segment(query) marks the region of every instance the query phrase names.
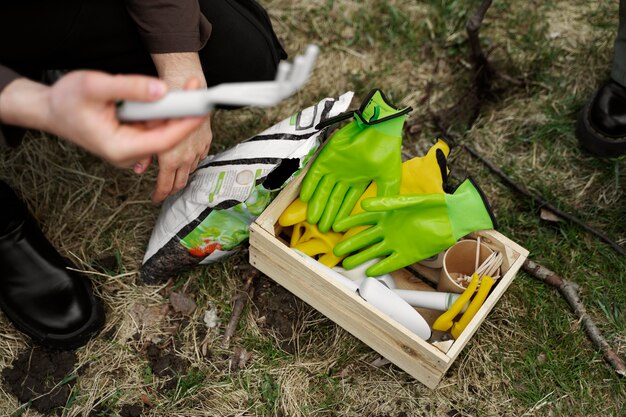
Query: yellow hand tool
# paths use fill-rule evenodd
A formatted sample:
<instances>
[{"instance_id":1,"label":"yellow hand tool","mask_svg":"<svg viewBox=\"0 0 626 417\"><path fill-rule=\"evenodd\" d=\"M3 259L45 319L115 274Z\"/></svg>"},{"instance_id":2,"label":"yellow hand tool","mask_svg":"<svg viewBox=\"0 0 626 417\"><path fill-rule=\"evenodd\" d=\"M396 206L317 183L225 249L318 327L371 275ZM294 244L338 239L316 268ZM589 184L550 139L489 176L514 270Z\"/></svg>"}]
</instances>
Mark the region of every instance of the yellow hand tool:
<instances>
[{"instance_id":1,"label":"yellow hand tool","mask_svg":"<svg viewBox=\"0 0 626 417\"><path fill-rule=\"evenodd\" d=\"M281 215L278 220L279 225L285 227L292 226L299 223L306 221L307 203L302 202L299 197L287 207Z\"/></svg>"},{"instance_id":2,"label":"yellow hand tool","mask_svg":"<svg viewBox=\"0 0 626 417\"><path fill-rule=\"evenodd\" d=\"M439 331L447 331L453 326L453 320L461 311L466 304L467 304L477 288L479 279L477 274L474 274L472 280L465 291L461 295L454 303L450 309L437 318L437 320L433 323L432 328Z\"/></svg>"},{"instance_id":3,"label":"yellow hand tool","mask_svg":"<svg viewBox=\"0 0 626 417\"><path fill-rule=\"evenodd\" d=\"M291 247L300 251L311 257L320 256L317 261L331 268L337 265L344 258L335 256L332 249L343 239L343 234L330 231L326 233L321 232L316 225L312 225L305 221L303 221L294 225L293 232L291 237L290 246Z\"/></svg>"},{"instance_id":4,"label":"yellow hand tool","mask_svg":"<svg viewBox=\"0 0 626 417\"><path fill-rule=\"evenodd\" d=\"M452 336L457 339L477 312L480 307L481 307L495 282L493 278L489 276L482 276L481 283L478 292L471 302L469 306L459 321L454 324L451 330Z\"/></svg>"}]
</instances>

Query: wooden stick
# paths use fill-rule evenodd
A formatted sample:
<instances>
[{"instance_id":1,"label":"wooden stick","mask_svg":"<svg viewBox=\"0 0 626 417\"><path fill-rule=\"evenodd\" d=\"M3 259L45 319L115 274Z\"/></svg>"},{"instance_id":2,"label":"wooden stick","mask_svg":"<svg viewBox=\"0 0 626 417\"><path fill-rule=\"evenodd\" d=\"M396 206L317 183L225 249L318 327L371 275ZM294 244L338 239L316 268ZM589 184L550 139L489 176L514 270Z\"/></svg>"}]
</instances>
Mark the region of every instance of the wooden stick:
<instances>
[{"instance_id":1,"label":"wooden stick","mask_svg":"<svg viewBox=\"0 0 626 417\"><path fill-rule=\"evenodd\" d=\"M531 199L538 205L547 209L556 215L564 219L581 227L588 232L597 237L609 245L616 252L621 255L626 256L626 250L619 245L603 233L592 227L576 217L560 210L541 196L530 191L525 187L517 183L489 160L483 156L473 148L465 143L461 145L471 156L477 159L490 169L489 170L495 174L508 186L520 194Z\"/></svg>"},{"instance_id":2,"label":"wooden stick","mask_svg":"<svg viewBox=\"0 0 626 417\"><path fill-rule=\"evenodd\" d=\"M588 336L596 346L602 353L605 360L614 368L618 375L626 378L626 365L610 346L586 311L578 296L578 290L579 286L574 282L566 280L556 274L550 270L528 259L523 265L523 270L543 282L557 288L575 314L582 324Z\"/></svg>"},{"instance_id":3,"label":"wooden stick","mask_svg":"<svg viewBox=\"0 0 626 417\"><path fill-rule=\"evenodd\" d=\"M475 265L475 270L476 272L479 266L480 250L481 249L480 244L480 237L479 235L476 241L476 246Z\"/></svg>"},{"instance_id":4,"label":"wooden stick","mask_svg":"<svg viewBox=\"0 0 626 417\"><path fill-rule=\"evenodd\" d=\"M475 271L479 276L479 277L485 273L489 268L495 257L497 257L498 252L492 252Z\"/></svg>"},{"instance_id":5,"label":"wooden stick","mask_svg":"<svg viewBox=\"0 0 626 417\"><path fill-rule=\"evenodd\" d=\"M252 267L250 270L246 271L244 285L240 292L234 298L234 305L232 315L225 331L222 343L222 347L226 349L229 347L231 339L235 332L241 317L241 315L248 299L250 299L255 288L251 285L255 278L259 276L260 272Z\"/></svg>"}]
</instances>

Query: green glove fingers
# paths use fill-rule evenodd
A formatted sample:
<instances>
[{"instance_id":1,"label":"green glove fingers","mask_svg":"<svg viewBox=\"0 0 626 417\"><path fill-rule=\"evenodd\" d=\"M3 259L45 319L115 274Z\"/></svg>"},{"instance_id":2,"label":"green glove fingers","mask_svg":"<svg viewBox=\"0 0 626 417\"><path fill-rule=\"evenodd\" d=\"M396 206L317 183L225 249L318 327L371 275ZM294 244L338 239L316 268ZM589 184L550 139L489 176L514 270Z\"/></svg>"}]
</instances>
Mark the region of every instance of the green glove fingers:
<instances>
[{"instance_id":1,"label":"green glove fingers","mask_svg":"<svg viewBox=\"0 0 626 417\"><path fill-rule=\"evenodd\" d=\"M347 258L343 262L343 267L348 270L353 268L372 259L379 258L392 254L393 250L388 248L384 242L380 242L380 243L372 245L358 253ZM367 274L370 276L378 276L376 275L371 275Z\"/></svg>"},{"instance_id":2,"label":"green glove fingers","mask_svg":"<svg viewBox=\"0 0 626 417\"><path fill-rule=\"evenodd\" d=\"M342 232L357 226L374 225L381 221L383 217L383 213L373 212L361 212L361 213L351 216L341 220L336 223L334 228L336 232ZM348 240L341 242L341 244L345 243Z\"/></svg>"},{"instance_id":3,"label":"green glove fingers","mask_svg":"<svg viewBox=\"0 0 626 417\"><path fill-rule=\"evenodd\" d=\"M351 187L344 197L344 200L337 214L334 225L339 220L347 218L351 213L357 204L359 200L365 191L369 187L365 183L364 185ZM333 230L337 231L334 226L333 224Z\"/></svg>"},{"instance_id":4,"label":"green glove fingers","mask_svg":"<svg viewBox=\"0 0 626 417\"><path fill-rule=\"evenodd\" d=\"M300 192L300 200L305 203L309 201L312 197L319 184L320 180L324 177L323 173L314 166L312 166L307 173L303 181Z\"/></svg>"},{"instance_id":5,"label":"green glove fingers","mask_svg":"<svg viewBox=\"0 0 626 417\"><path fill-rule=\"evenodd\" d=\"M389 104L385 96L378 90L374 90L365 101L361 108L354 113L354 120L336 132L320 152L303 181L299 199L308 204L307 222L318 225L320 231L327 232L337 220L348 216L361 195L372 181L376 181L378 185L378 196L395 195L400 191L401 171L401 140L402 127L410 108L398 109Z\"/></svg>"},{"instance_id":6,"label":"green glove fingers","mask_svg":"<svg viewBox=\"0 0 626 417\"><path fill-rule=\"evenodd\" d=\"M340 246L340 249L336 249L345 254L352 253L362 248L365 248L384 239L384 232L380 226L374 226L367 229L356 235L352 238L343 242L339 242L336 246L342 245L343 243L348 242L346 246ZM347 267L348 270L352 268ZM358 262L355 266L359 264Z\"/></svg>"},{"instance_id":7,"label":"green glove fingers","mask_svg":"<svg viewBox=\"0 0 626 417\"><path fill-rule=\"evenodd\" d=\"M361 250L363 251L344 259L344 268L350 269L373 257L390 255L366 270L367 275L376 276L391 272L432 256L452 246L456 241L470 232L493 228L495 223L484 196L469 178L461 184L453 194L440 194L408 195L372 198L362 201L362 208L367 211L339 221L335 226L339 232L356 226L375 225L339 243L334 249L335 256L343 256Z\"/></svg>"},{"instance_id":8,"label":"green glove fingers","mask_svg":"<svg viewBox=\"0 0 626 417\"><path fill-rule=\"evenodd\" d=\"M422 204L433 206L439 204L444 201L445 198L442 192L437 198L433 197L425 197L431 194L407 195L400 195L383 198L379 197L366 199L362 202L362 208L367 211L372 212L381 212L410 207L414 208Z\"/></svg>"},{"instance_id":9,"label":"green glove fingers","mask_svg":"<svg viewBox=\"0 0 626 417\"><path fill-rule=\"evenodd\" d=\"M321 218L320 218L318 226L320 230L327 231L331 228L336 217L350 188L347 184L338 182L332 190L330 197Z\"/></svg>"},{"instance_id":10,"label":"green glove fingers","mask_svg":"<svg viewBox=\"0 0 626 417\"><path fill-rule=\"evenodd\" d=\"M307 218L308 223L315 225L317 224L321 217L327 204L334 186L336 182L334 176L331 174L327 174L319 181L318 185L315 189L311 199L308 205ZM308 202L301 195L301 201ZM323 232L327 232L328 230L319 229ZM316 201L316 205L312 203ZM306 183L306 176L304 181Z\"/></svg>"}]
</instances>

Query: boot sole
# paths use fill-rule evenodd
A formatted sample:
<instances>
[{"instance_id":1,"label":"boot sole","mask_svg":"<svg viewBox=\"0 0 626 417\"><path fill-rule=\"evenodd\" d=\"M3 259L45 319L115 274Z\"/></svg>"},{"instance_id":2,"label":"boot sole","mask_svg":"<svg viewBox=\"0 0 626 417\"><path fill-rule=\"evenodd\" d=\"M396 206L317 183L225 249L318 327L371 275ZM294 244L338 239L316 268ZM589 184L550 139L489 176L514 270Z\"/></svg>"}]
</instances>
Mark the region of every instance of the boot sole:
<instances>
[{"instance_id":1,"label":"boot sole","mask_svg":"<svg viewBox=\"0 0 626 417\"><path fill-rule=\"evenodd\" d=\"M597 156L607 158L614 158L626 154L626 137L616 138L609 137L596 130L591 124L589 120L590 109L591 105L595 98L595 94L585 105L579 115L576 125L575 134L581 146L589 152Z\"/></svg>"},{"instance_id":2,"label":"boot sole","mask_svg":"<svg viewBox=\"0 0 626 417\"><path fill-rule=\"evenodd\" d=\"M10 310L0 298L0 308L11 322L15 328L29 337L36 343L49 348L64 350L72 350L83 346L101 331L105 322L105 316L104 309L100 300L95 297L92 292L91 298L92 304L91 314L88 320L78 329L70 333L60 334L42 332L41 330L34 328L20 319L19 315Z\"/></svg>"}]
</instances>

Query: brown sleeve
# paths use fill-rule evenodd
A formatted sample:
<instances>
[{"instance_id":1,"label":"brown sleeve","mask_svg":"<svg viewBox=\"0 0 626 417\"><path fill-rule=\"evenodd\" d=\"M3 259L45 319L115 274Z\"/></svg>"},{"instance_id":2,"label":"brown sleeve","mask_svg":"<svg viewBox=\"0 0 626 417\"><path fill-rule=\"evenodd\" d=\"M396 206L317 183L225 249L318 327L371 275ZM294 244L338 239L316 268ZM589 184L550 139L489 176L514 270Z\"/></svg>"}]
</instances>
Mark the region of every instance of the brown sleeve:
<instances>
[{"instance_id":1,"label":"brown sleeve","mask_svg":"<svg viewBox=\"0 0 626 417\"><path fill-rule=\"evenodd\" d=\"M11 126L0 124L0 146L9 144L13 144L19 140L24 131L25 130ZM23 77L9 68L0 65L0 95L5 87L14 80Z\"/></svg>"},{"instance_id":2,"label":"brown sleeve","mask_svg":"<svg viewBox=\"0 0 626 417\"><path fill-rule=\"evenodd\" d=\"M206 44L211 32L211 25L200 11L198 0L125 0L128 10L138 27L143 40L149 52L154 53L197 52Z\"/></svg>"}]
</instances>

